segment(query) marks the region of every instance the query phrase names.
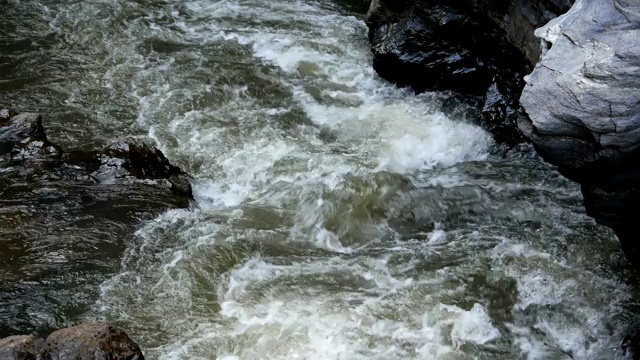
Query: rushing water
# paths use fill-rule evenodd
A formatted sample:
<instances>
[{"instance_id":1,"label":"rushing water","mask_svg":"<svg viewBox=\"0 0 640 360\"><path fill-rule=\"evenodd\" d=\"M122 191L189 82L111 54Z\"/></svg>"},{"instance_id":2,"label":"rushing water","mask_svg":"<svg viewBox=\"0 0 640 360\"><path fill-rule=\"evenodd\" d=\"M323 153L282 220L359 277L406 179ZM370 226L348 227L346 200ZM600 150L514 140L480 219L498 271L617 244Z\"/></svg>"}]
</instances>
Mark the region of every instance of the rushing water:
<instances>
[{"instance_id":1,"label":"rushing water","mask_svg":"<svg viewBox=\"0 0 640 360\"><path fill-rule=\"evenodd\" d=\"M414 95L387 84L373 73L362 14L363 1L239 0L167 0L1 1L0 82L3 105L46 113L50 138L68 147L96 148L120 136L132 134L153 138L172 161L193 175L197 205L189 210L172 210L140 225L121 258L74 288L91 310L74 315L85 320L106 319L124 327L153 359L619 359L619 342L638 312L633 299L635 280L611 232L594 224L583 212L579 189L537 158L529 147L501 153L488 134L473 123L473 112L449 106L443 94ZM62 304L39 310L41 319L54 319L74 313ZM122 234L102 232L108 243L121 244ZM35 292L43 285L35 281L23 285ZM93 296L82 293L89 286L100 290Z\"/></svg>"}]
</instances>

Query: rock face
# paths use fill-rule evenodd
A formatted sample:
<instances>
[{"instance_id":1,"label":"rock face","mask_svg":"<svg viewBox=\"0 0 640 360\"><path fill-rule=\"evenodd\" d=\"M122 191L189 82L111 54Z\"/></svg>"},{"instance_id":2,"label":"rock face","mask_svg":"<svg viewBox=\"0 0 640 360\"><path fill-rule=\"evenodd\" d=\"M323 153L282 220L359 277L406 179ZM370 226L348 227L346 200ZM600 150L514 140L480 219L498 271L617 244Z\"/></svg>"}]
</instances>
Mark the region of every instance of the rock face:
<instances>
[{"instance_id":1,"label":"rock face","mask_svg":"<svg viewBox=\"0 0 640 360\"><path fill-rule=\"evenodd\" d=\"M417 93L429 90L452 90L460 94L481 97L483 102L481 123L496 136L499 141L514 143L524 140L516 125L520 106L518 97L524 84L522 78L529 72L539 56L539 41L534 38L533 30L570 7L570 0L527 1L464 0L458 1L435 0L373 0L367 15L370 40L374 57L373 66L380 76L400 86L412 87Z\"/></svg>"},{"instance_id":2,"label":"rock face","mask_svg":"<svg viewBox=\"0 0 640 360\"><path fill-rule=\"evenodd\" d=\"M547 23L551 20L562 14L566 13L574 2L574 0L518 0L514 1L486 0L470 0L474 7L483 13L486 14L505 32L509 42L517 48L525 57L531 65L535 65L540 59L541 51L539 40L534 33L535 29Z\"/></svg>"},{"instance_id":3,"label":"rock face","mask_svg":"<svg viewBox=\"0 0 640 360\"><path fill-rule=\"evenodd\" d=\"M32 336L13 336L0 340L0 360L7 360L131 360L144 360L144 357L138 345L121 329L105 323L88 323L56 331L51 334L44 343L38 341Z\"/></svg>"},{"instance_id":4,"label":"rock face","mask_svg":"<svg viewBox=\"0 0 640 360\"><path fill-rule=\"evenodd\" d=\"M632 0L578 0L568 13L536 31L546 46L543 50L544 56L530 76L521 96L521 102L528 116L519 117L519 127L546 160L558 166L563 174L581 184L587 212L599 222L615 230L627 257L640 272L640 242L635 233L636 222L640 219L640 2Z\"/></svg>"},{"instance_id":5,"label":"rock face","mask_svg":"<svg viewBox=\"0 0 640 360\"><path fill-rule=\"evenodd\" d=\"M41 360L144 360L144 357L138 345L130 339L124 331L108 324L83 324L77 326L57 331L51 334L45 342L40 352Z\"/></svg>"}]
</instances>

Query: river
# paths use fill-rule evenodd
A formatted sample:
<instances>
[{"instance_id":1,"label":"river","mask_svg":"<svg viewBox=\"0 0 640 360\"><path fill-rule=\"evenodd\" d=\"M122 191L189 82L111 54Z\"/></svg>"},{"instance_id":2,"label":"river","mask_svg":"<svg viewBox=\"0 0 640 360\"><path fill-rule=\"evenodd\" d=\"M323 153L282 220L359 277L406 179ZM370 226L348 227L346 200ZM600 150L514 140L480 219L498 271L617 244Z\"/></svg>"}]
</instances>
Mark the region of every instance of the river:
<instances>
[{"instance_id":1,"label":"river","mask_svg":"<svg viewBox=\"0 0 640 360\"><path fill-rule=\"evenodd\" d=\"M121 136L133 135L154 140L171 160L193 176L197 205L188 210L170 210L153 219L142 219L134 234L103 231L96 252L82 255L102 260L105 264L55 281L66 286L63 298L45 281L21 282L20 291L0 282L1 307L22 310L0 311L4 332L70 325L78 321L108 320L124 328L142 346L148 359L621 359L619 345L628 326L637 319L637 278L624 259L614 234L585 215L579 188L541 161L529 145L506 151L474 122L474 111L436 92L415 96L380 79L372 69L363 15L364 1L236 0L93 0L4 0L0 31L0 101L6 106L43 112L50 138L68 148L96 149ZM74 254L49 252L48 271L66 272ZM26 265L39 259L28 252L21 255Z\"/></svg>"}]
</instances>

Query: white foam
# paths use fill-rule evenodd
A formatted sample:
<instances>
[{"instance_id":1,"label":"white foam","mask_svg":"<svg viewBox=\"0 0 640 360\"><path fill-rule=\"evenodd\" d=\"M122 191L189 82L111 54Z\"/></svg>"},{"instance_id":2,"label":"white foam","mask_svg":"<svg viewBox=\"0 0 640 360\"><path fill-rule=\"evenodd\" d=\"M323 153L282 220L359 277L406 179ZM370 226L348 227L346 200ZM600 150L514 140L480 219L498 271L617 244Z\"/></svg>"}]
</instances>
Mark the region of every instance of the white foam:
<instances>
[{"instance_id":1,"label":"white foam","mask_svg":"<svg viewBox=\"0 0 640 360\"><path fill-rule=\"evenodd\" d=\"M462 312L459 318L454 323L451 333L452 340L454 345L458 346L464 343L472 343L481 345L499 338L501 335L498 329L493 326L486 309L483 305L475 303L471 310Z\"/></svg>"},{"instance_id":2,"label":"white foam","mask_svg":"<svg viewBox=\"0 0 640 360\"><path fill-rule=\"evenodd\" d=\"M318 2L292 1L220 1L192 0L183 4L190 16L178 11L148 15L172 24L151 29L154 36L173 38L195 48L181 55L194 59L190 74L210 65L209 54L198 51L232 42L251 52L258 77L292 98L269 107L257 97L254 84L225 84L214 105L203 109L190 109L185 105L218 88L217 78L200 87L189 87L172 78L174 69L182 65L178 55L143 65L132 79L132 96L139 100L138 125L145 126L171 158L182 159L195 177L193 190L201 208L190 211L170 211L145 224L136 234L141 243L131 245L124 263L127 271L102 285L101 310L131 322L142 321L152 358L169 359L399 359L446 359L467 357L465 343L480 349L512 334L500 332L482 304L464 308L449 295L465 293L465 284L450 285L473 273L476 257L440 269L415 271L457 241L459 247L474 239L457 239L455 231L438 225L428 235L428 243L416 241L385 243L382 238L394 236L385 219L369 219L356 240L325 224L330 216L351 216L349 212L338 213L344 195L359 191L346 183L382 171L418 176L417 186L458 186L474 181L455 170L436 177L426 170L486 159L493 139L479 127L438 112L429 100L391 86L378 78L371 67L364 23L354 17L338 15ZM528 311L538 305L558 305L566 298L565 291L576 291L577 282L510 265L511 258L553 262L550 255L506 239L491 252L476 255L517 282L518 298L513 311ZM582 335L571 327L566 338L555 322L540 323L539 328L563 348L578 354L587 354L579 343ZM547 351L531 334L530 323L514 336L522 352L534 360ZM285 128L278 125L279 117L300 109L308 119ZM255 208L277 214L272 220L250 214ZM320 138L321 129L330 132L330 140ZM154 343L149 338L170 339L165 343Z\"/></svg>"}]
</instances>

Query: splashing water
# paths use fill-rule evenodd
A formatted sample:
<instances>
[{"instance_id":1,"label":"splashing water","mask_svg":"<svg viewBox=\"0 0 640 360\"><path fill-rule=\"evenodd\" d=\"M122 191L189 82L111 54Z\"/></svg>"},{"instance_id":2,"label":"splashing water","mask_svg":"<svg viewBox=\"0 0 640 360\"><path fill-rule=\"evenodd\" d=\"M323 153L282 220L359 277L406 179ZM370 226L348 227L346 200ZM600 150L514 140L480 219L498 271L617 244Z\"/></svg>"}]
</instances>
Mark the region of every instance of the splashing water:
<instances>
[{"instance_id":1,"label":"splashing water","mask_svg":"<svg viewBox=\"0 0 640 360\"><path fill-rule=\"evenodd\" d=\"M52 61L64 62L67 73L49 72L42 81L24 89L14 86L9 94L16 104L51 97L52 124L52 133L66 143L93 146L125 134L146 132L168 156L192 174L198 206L190 210L172 210L142 224L126 252L119 272L101 285L99 298L86 319L106 319L124 327L141 345L150 359L608 359L620 355L618 346L633 311L629 305L633 290L626 279L628 271L613 235L585 217L578 189L544 164L526 146L501 158L493 154L494 142L465 111L445 111L441 94L412 95L378 79L372 68L363 20L332 1L256 0L168 0L160 2L138 1L13 3L17 11L37 13L34 22L17 33L39 39Z\"/></svg>"}]
</instances>

